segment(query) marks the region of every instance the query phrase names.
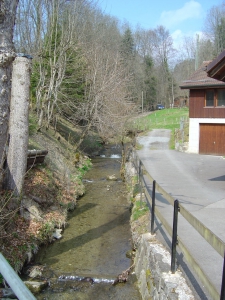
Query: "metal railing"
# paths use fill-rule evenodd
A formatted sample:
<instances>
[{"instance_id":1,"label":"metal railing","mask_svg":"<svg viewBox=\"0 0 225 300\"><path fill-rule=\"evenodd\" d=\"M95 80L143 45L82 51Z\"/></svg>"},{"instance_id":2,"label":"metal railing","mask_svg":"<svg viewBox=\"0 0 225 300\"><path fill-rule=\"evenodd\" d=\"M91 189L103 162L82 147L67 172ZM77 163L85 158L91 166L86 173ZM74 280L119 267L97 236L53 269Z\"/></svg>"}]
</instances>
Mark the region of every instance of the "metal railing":
<instances>
[{"instance_id":1,"label":"metal railing","mask_svg":"<svg viewBox=\"0 0 225 300\"><path fill-rule=\"evenodd\" d=\"M19 300L34 300L36 299L27 287L20 278L7 261L1 253L0 254L0 272L15 294Z\"/></svg>"},{"instance_id":2,"label":"metal railing","mask_svg":"<svg viewBox=\"0 0 225 300\"><path fill-rule=\"evenodd\" d=\"M151 213L151 234L154 234L154 225L155 215L156 215L172 239L171 254L171 272L175 274L176 268L176 246L178 245L181 251L186 259L188 263L193 269L204 285L213 299L225 300L225 243L201 222L186 209L184 207L177 199L175 199L164 190L152 177L145 168L141 160L139 160L138 156L134 157L134 165L136 169L139 181L141 188L141 195L143 191L144 192L147 202L149 208ZM194 258L191 254L189 250L185 245L177 234L178 222L178 213L180 213L188 222L224 259L223 268L221 291L220 296L214 285L210 281L208 277L204 272L199 264ZM172 228L159 210L155 204L155 198L156 190L162 195L165 200L174 207L173 218L173 225ZM150 196L147 185L143 177L146 176L151 184L152 182L152 191Z\"/></svg>"}]
</instances>

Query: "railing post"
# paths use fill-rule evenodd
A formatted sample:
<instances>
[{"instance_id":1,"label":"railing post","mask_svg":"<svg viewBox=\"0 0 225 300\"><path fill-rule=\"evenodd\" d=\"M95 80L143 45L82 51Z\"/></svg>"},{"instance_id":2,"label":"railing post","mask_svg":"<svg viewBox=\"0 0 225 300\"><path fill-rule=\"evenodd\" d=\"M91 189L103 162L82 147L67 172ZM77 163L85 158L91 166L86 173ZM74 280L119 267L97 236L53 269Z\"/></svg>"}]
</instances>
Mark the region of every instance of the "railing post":
<instances>
[{"instance_id":1,"label":"railing post","mask_svg":"<svg viewBox=\"0 0 225 300\"><path fill-rule=\"evenodd\" d=\"M154 179L153 183L152 196L152 204L151 219L151 233L153 236L154 232L154 226L155 210L155 190L156 182Z\"/></svg>"},{"instance_id":2,"label":"railing post","mask_svg":"<svg viewBox=\"0 0 225 300\"><path fill-rule=\"evenodd\" d=\"M141 179L141 160L139 160L138 174L139 185L140 185Z\"/></svg>"},{"instance_id":3,"label":"railing post","mask_svg":"<svg viewBox=\"0 0 225 300\"><path fill-rule=\"evenodd\" d=\"M141 194L140 197L140 206L142 207L143 202L142 200L143 196L142 198L143 190L142 180L143 178L143 170L144 169L140 168L140 175L139 182Z\"/></svg>"},{"instance_id":4,"label":"railing post","mask_svg":"<svg viewBox=\"0 0 225 300\"><path fill-rule=\"evenodd\" d=\"M173 222L173 226L172 241L171 258L171 272L174 274L176 270L176 252L177 240L177 230L178 216L179 206L179 202L180 201L176 200L174 202L174 207Z\"/></svg>"},{"instance_id":5,"label":"railing post","mask_svg":"<svg viewBox=\"0 0 225 300\"><path fill-rule=\"evenodd\" d=\"M34 300L36 299L29 289L27 287L20 278L17 274L9 264L8 262L0 252L0 271L2 275L10 286L13 291L18 298L19 299Z\"/></svg>"},{"instance_id":6,"label":"railing post","mask_svg":"<svg viewBox=\"0 0 225 300\"><path fill-rule=\"evenodd\" d=\"M134 162L136 170L137 170L137 153L135 153Z\"/></svg>"},{"instance_id":7,"label":"railing post","mask_svg":"<svg viewBox=\"0 0 225 300\"><path fill-rule=\"evenodd\" d=\"M223 270L222 279L221 292L220 296L220 300L225 300L225 255L224 255Z\"/></svg>"}]
</instances>

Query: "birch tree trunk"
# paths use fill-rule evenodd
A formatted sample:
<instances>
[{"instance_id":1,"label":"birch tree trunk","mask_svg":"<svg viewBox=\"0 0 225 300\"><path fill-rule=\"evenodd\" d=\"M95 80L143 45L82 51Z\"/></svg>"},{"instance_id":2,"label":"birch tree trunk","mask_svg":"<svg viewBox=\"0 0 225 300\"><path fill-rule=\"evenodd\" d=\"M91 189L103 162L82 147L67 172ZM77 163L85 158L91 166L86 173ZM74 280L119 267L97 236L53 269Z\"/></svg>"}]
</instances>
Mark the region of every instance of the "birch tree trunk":
<instances>
[{"instance_id":1,"label":"birch tree trunk","mask_svg":"<svg viewBox=\"0 0 225 300\"><path fill-rule=\"evenodd\" d=\"M10 136L8 153L7 158L7 166L5 188L11 190L13 190L15 195L19 196L21 194L27 165L27 154L29 130L29 107L30 85L31 60L25 57L16 57L16 58L13 64L12 81L12 89L11 98L10 113L9 134Z\"/></svg>"},{"instance_id":2,"label":"birch tree trunk","mask_svg":"<svg viewBox=\"0 0 225 300\"><path fill-rule=\"evenodd\" d=\"M12 63L15 57L13 42L13 33L15 21L16 11L17 6L19 0L0 0L0 182L2 181L3 169L3 165L5 160L6 154L6 149L8 137L9 108L10 102L11 76L11 69Z\"/></svg>"}]
</instances>

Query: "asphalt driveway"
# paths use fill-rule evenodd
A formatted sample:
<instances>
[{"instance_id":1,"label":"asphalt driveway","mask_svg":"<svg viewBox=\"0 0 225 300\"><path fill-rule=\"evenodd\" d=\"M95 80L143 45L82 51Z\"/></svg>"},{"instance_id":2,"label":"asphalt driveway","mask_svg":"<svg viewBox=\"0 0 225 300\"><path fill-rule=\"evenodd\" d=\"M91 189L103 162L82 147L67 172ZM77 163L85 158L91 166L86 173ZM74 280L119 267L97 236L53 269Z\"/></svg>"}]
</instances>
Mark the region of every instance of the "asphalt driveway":
<instances>
[{"instance_id":1,"label":"asphalt driveway","mask_svg":"<svg viewBox=\"0 0 225 300\"><path fill-rule=\"evenodd\" d=\"M203 223L222 240L225 241L225 159L220 156L213 156L184 153L169 149L170 130L155 129L150 132L146 136L138 137L137 142L143 146L142 149L137 151L139 157L142 161L149 174L155 179L158 184L164 188L174 199L178 199L189 211ZM220 294L222 275L223 258L206 242L195 231L185 220L179 217L178 234L191 250L197 261L201 261L203 270L214 284ZM172 216L173 208L162 198L160 194L156 194L156 204L172 226ZM163 235L160 222L155 230L158 236ZM205 290L205 286L200 286L200 289ZM166 245L170 247L168 239Z\"/></svg>"}]
</instances>

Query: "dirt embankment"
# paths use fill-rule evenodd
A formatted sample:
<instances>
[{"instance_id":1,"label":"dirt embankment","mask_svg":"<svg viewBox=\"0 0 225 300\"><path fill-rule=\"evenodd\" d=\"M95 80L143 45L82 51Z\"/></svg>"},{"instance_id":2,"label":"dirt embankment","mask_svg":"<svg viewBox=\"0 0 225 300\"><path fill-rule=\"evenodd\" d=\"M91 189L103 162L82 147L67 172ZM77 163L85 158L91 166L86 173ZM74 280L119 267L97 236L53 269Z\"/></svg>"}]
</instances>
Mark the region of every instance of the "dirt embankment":
<instances>
[{"instance_id":1,"label":"dirt embankment","mask_svg":"<svg viewBox=\"0 0 225 300\"><path fill-rule=\"evenodd\" d=\"M14 197L12 193L1 191L0 216L1 216L0 227L0 251L6 258L16 271L20 271L25 262L31 260L33 254L38 251L39 246L44 243L48 243L53 241L60 236L60 231L56 229L63 229L66 224L67 215L67 211L75 208L77 199L84 194L84 186L82 182L82 177L91 165L89 158L83 154L79 152L74 153L74 147L64 137L50 129L31 135L29 142L29 149L47 149L48 153L43 164L35 166L27 171L25 178L23 197L19 199Z\"/></svg>"}]
</instances>

